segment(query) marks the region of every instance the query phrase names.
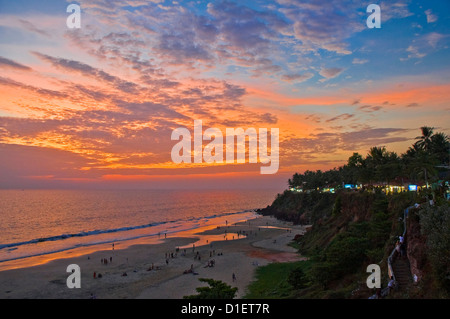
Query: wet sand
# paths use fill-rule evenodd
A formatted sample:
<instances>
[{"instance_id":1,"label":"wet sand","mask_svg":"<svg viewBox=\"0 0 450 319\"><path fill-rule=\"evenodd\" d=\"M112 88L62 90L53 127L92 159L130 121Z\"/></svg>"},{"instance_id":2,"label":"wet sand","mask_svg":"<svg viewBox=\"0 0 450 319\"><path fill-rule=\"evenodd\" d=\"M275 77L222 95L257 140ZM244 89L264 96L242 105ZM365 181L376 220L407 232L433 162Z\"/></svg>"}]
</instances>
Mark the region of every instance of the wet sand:
<instances>
[{"instance_id":1,"label":"wet sand","mask_svg":"<svg viewBox=\"0 0 450 319\"><path fill-rule=\"evenodd\" d=\"M87 254L74 253L74 258L69 251L59 258L36 266L0 271L0 298L29 299L67 299L71 298L88 299L93 296L98 299L179 299L186 295L196 294L195 288L206 285L197 280L201 278L211 278L221 280L238 289L237 298L244 296L247 287L254 278L256 268L269 263L301 260L301 256L289 244L296 235L304 233L304 227L283 222L271 217L261 217L233 225L217 225L198 234L192 233L177 234L177 237L158 238L152 242L124 242L115 244L114 250L110 244L99 247L91 247ZM66 282L69 275L66 271L69 264L78 264L81 270L81 288L68 289ZM214 267L207 266L210 261L214 261ZM101 263L105 258L109 263ZM234 272L236 279L232 280Z\"/></svg>"}]
</instances>

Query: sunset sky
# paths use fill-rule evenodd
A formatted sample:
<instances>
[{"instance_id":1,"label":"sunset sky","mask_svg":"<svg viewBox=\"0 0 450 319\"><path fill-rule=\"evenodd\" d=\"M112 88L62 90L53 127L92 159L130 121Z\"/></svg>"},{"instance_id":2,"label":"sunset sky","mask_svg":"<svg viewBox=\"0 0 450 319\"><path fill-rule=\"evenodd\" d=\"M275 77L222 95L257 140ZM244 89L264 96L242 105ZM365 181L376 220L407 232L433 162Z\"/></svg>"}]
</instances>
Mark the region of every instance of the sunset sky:
<instances>
[{"instance_id":1,"label":"sunset sky","mask_svg":"<svg viewBox=\"0 0 450 319\"><path fill-rule=\"evenodd\" d=\"M313 0L233 1L93 0L76 2L56 0L40 1L0 1L0 188L70 188L74 187L175 188L216 188L285 187L292 173L341 166L354 151L366 155L371 146L383 146L400 154L410 146L424 125L436 127L436 131L450 133L450 1L433 0L348 1ZM260 175L262 164L174 164L170 153L176 142L170 139L175 128L185 127L192 131L194 120L203 120L203 129L214 127L223 131L227 128L279 128L280 167L275 175ZM71 2L81 5L81 29L68 29L66 8ZM368 29L366 7L373 2L381 6L381 29Z\"/></svg>"}]
</instances>

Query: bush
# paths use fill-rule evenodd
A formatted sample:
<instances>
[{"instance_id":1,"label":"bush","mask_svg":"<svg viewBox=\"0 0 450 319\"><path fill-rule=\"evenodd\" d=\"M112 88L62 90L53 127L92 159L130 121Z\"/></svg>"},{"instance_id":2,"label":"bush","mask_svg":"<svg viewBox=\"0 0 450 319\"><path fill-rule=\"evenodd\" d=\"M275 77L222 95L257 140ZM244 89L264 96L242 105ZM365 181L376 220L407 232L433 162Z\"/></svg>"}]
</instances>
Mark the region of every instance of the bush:
<instances>
[{"instance_id":1,"label":"bush","mask_svg":"<svg viewBox=\"0 0 450 319\"><path fill-rule=\"evenodd\" d=\"M440 286L450 293L450 208L448 204L440 207L428 207L423 209L419 212L420 218L420 223L423 234L426 235L427 239L428 254L433 270L434 275Z\"/></svg>"},{"instance_id":2,"label":"bush","mask_svg":"<svg viewBox=\"0 0 450 319\"><path fill-rule=\"evenodd\" d=\"M182 298L187 299L233 299L235 296L238 288L234 287L234 288L228 285L221 281L218 281L211 279L200 278L199 281L208 283L209 287L200 287L196 289L199 294L195 295L185 296Z\"/></svg>"},{"instance_id":3,"label":"bush","mask_svg":"<svg viewBox=\"0 0 450 319\"><path fill-rule=\"evenodd\" d=\"M370 243L366 236L369 226L367 222L352 223L346 231L335 236L326 249L320 252L314 259L317 263L311 268L310 275L313 281L324 286L330 282L357 270L366 259L366 253L370 247Z\"/></svg>"},{"instance_id":4,"label":"bush","mask_svg":"<svg viewBox=\"0 0 450 319\"><path fill-rule=\"evenodd\" d=\"M302 289L308 286L308 279L306 275L301 267L299 267L290 272L290 273L287 280L290 285L295 289Z\"/></svg>"},{"instance_id":5,"label":"bush","mask_svg":"<svg viewBox=\"0 0 450 319\"><path fill-rule=\"evenodd\" d=\"M334 240L327 249L325 253L327 261L335 265L335 271L337 275L339 275L351 272L359 267L366 257L365 252L368 247L368 241L366 238L348 237L343 237L338 240Z\"/></svg>"},{"instance_id":6,"label":"bush","mask_svg":"<svg viewBox=\"0 0 450 319\"><path fill-rule=\"evenodd\" d=\"M310 271L310 275L314 282L319 284L321 284L325 289L329 282L338 278L339 273L336 270L337 266L336 265L329 262L322 262L313 265Z\"/></svg>"},{"instance_id":7,"label":"bush","mask_svg":"<svg viewBox=\"0 0 450 319\"><path fill-rule=\"evenodd\" d=\"M377 248L371 249L366 251L366 253L368 260L369 263L378 263L383 259L384 255L384 248L382 247Z\"/></svg>"},{"instance_id":8,"label":"bush","mask_svg":"<svg viewBox=\"0 0 450 319\"><path fill-rule=\"evenodd\" d=\"M332 216L335 216L341 213L342 207L342 200L341 195L338 195L335 201L332 212Z\"/></svg>"}]
</instances>

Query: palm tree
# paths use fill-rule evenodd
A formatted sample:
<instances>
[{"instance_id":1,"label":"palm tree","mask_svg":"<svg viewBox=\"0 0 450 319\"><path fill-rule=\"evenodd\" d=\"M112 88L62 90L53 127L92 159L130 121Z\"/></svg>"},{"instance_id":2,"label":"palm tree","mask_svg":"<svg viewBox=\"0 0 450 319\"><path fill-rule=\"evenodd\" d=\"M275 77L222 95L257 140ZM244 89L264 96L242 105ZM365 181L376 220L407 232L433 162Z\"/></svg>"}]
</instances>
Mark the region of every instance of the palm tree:
<instances>
[{"instance_id":1,"label":"palm tree","mask_svg":"<svg viewBox=\"0 0 450 319\"><path fill-rule=\"evenodd\" d=\"M383 173L381 169L383 165L386 161L386 154L387 152L385 147L371 147L368 154L366 157L366 168L371 172L366 172L371 180L381 181L385 182L385 179L383 177Z\"/></svg>"},{"instance_id":2,"label":"palm tree","mask_svg":"<svg viewBox=\"0 0 450 319\"><path fill-rule=\"evenodd\" d=\"M429 151L431 147L433 132L434 128L433 127L423 126L422 128L421 126L422 136L415 137L417 141L418 140L415 144L419 148L426 151Z\"/></svg>"},{"instance_id":3,"label":"palm tree","mask_svg":"<svg viewBox=\"0 0 450 319\"><path fill-rule=\"evenodd\" d=\"M445 134L440 132L435 134L433 134L434 127L421 126L422 136L416 137L417 142L413 144L413 147L408 150L406 154L410 159L413 159L412 166L414 171L422 171L426 183L428 188L428 178L430 174L436 174L437 170L436 169L437 165L448 165L450 157L450 146L449 137Z\"/></svg>"},{"instance_id":4,"label":"palm tree","mask_svg":"<svg viewBox=\"0 0 450 319\"><path fill-rule=\"evenodd\" d=\"M410 167L411 171L419 176L423 175L427 188L429 187L428 179L430 175L434 175L437 173L436 166L437 161L435 156L433 154L429 154L423 150L419 150L414 156L410 163Z\"/></svg>"},{"instance_id":5,"label":"palm tree","mask_svg":"<svg viewBox=\"0 0 450 319\"><path fill-rule=\"evenodd\" d=\"M358 153L352 153L354 154L350 157L349 158L347 164L350 167L358 167L362 166L363 162L363 157Z\"/></svg>"},{"instance_id":6,"label":"palm tree","mask_svg":"<svg viewBox=\"0 0 450 319\"><path fill-rule=\"evenodd\" d=\"M435 154L440 163L439 164L445 165L449 165L450 159L450 144L449 137L445 134L441 132L434 134L431 138L431 142L430 149L433 154Z\"/></svg>"},{"instance_id":7,"label":"palm tree","mask_svg":"<svg viewBox=\"0 0 450 319\"><path fill-rule=\"evenodd\" d=\"M369 157L374 161L375 165L377 165L385 163L385 157L387 152L385 147L372 147L371 149L370 147L369 153L367 157L369 158Z\"/></svg>"}]
</instances>

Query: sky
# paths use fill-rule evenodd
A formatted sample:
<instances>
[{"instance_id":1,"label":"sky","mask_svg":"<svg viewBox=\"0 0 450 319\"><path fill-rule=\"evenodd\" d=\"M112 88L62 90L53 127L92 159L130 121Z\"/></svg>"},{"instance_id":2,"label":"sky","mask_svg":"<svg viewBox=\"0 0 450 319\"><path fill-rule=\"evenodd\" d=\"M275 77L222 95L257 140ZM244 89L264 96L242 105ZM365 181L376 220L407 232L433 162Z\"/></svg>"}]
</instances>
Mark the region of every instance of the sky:
<instances>
[{"instance_id":1,"label":"sky","mask_svg":"<svg viewBox=\"0 0 450 319\"><path fill-rule=\"evenodd\" d=\"M427 1L401 0L378 1L328 0L192 1L134 0L44 1L0 1L0 188L234 188L285 188L292 174L309 170L325 170L340 166L355 152L365 155L372 146L382 146L401 155L420 133L420 126L432 126L436 130L450 135L450 1ZM261 163L174 163L170 154L177 141L171 139L172 132L181 126L194 133L194 120L202 120L203 130L217 128L225 134L226 128L279 128L279 167L275 174L260 174ZM370 3L380 5L381 28L369 28L366 23ZM69 28L66 22L71 13L66 8L72 3L80 5L80 28Z\"/></svg>"}]
</instances>

